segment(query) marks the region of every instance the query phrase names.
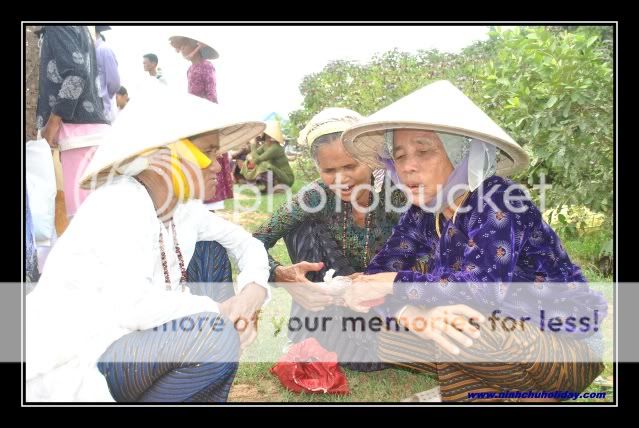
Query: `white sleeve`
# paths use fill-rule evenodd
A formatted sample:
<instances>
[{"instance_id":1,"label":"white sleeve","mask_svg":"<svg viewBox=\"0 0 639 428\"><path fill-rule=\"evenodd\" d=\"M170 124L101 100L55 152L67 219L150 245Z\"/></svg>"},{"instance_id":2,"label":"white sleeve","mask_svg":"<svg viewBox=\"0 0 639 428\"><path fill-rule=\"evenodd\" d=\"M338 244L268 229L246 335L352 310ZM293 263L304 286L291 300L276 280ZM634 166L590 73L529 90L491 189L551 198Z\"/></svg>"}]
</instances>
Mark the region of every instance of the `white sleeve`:
<instances>
[{"instance_id":1,"label":"white sleeve","mask_svg":"<svg viewBox=\"0 0 639 428\"><path fill-rule=\"evenodd\" d=\"M193 202L188 209L197 212L198 220L200 225L199 229L198 240L214 240L224 247L227 251L236 261L240 272L237 278L237 285L240 292L248 283L255 283L265 288L267 292L265 304L271 299L271 291L268 283L269 271L268 255L262 242L253 237L250 233L240 226L228 221L208 211L201 203Z\"/></svg>"},{"instance_id":2,"label":"white sleeve","mask_svg":"<svg viewBox=\"0 0 639 428\"><path fill-rule=\"evenodd\" d=\"M157 220L152 212L147 216L147 202L139 193L132 190L130 195L127 187L126 201L124 192L108 204L119 208L111 209L104 205L104 211L109 213L109 219L101 224L100 230L96 232L95 250L100 261L102 280L106 282L101 294L105 302L112 306L118 325L133 330L143 330L163 324L168 321L201 312L219 312L218 304L208 297L167 291L153 281L153 270L156 255L153 250L153 244L157 237L156 232Z\"/></svg>"}]
</instances>

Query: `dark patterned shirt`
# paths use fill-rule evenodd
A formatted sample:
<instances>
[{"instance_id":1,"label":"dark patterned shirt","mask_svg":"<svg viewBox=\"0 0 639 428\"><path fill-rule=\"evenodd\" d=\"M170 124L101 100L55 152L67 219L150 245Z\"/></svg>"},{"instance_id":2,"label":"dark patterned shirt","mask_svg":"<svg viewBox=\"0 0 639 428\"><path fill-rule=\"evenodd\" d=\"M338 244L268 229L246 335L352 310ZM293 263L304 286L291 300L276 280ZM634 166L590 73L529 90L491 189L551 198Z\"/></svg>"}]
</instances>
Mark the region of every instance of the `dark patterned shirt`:
<instances>
[{"instance_id":1,"label":"dark patterned shirt","mask_svg":"<svg viewBox=\"0 0 639 428\"><path fill-rule=\"evenodd\" d=\"M99 94L99 80L96 61L95 46L87 28L83 26L45 26L44 30L40 58L39 93L36 115L37 128L42 129L46 124L52 112L62 117L63 122L77 124L110 124L104 115L102 99Z\"/></svg>"},{"instance_id":2,"label":"dark patterned shirt","mask_svg":"<svg viewBox=\"0 0 639 428\"><path fill-rule=\"evenodd\" d=\"M293 198L290 207L285 203L279 207L268 221L259 227L253 236L263 242L267 250L273 247L279 239L283 238L301 224L313 220L325 223L334 239L339 243L340 248L345 248L345 256L356 271L361 272L365 269L370 258L379 251L390 235L394 226L399 220L401 213L387 209L386 198L384 188L378 196L379 202L371 217L371 225L368 233L369 249L369 254L365 254L367 235L367 227L361 227L354 222L354 218L350 211L350 204L344 203L319 179L302 188ZM390 202L396 207L406 206L406 198L403 192L396 190L391 193ZM280 264L269 255L271 271ZM326 202L321 210L316 211L322 200L322 194L326 195ZM339 213L336 209L336 204L341 204Z\"/></svg>"}]
</instances>

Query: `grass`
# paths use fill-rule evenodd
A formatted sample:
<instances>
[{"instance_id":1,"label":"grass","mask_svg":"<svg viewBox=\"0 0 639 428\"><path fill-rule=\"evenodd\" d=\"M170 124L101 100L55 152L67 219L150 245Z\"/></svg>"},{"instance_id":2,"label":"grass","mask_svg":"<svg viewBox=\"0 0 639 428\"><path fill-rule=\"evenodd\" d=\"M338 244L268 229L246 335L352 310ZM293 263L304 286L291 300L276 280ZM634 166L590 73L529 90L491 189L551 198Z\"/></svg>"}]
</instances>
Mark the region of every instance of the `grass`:
<instances>
[{"instance_id":1,"label":"grass","mask_svg":"<svg viewBox=\"0 0 639 428\"><path fill-rule=\"evenodd\" d=\"M353 402L397 402L415 393L437 386L435 379L430 376L396 368L392 368L376 372L362 373L344 369L351 393L344 396L317 394L299 394L291 392L282 387L279 381L269 370L284 352L287 345L286 324L291 304L291 296L284 289L272 289L272 301L264 308L259 326L259 337L242 355L240 365L229 396L230 402L281 402L330 403ZM609 302L614 302L612 278L602 275L595 265L602 239L601 234L591 233L579 237L562 239L564 244L573 261L579 264L594 289L601 291ZM241 223L248 231L253 232L270 217L266 198L261 198L257 212L243 213L236 217L232 215L234 203L247 208L255 203L255 196L249 192L240 192L236 185L235 192L236 201L226 200L223 215L230 220ZM611 303L609 316L603 325L605 346L605 370L585 392L608 392L606 399L580 399L575 402L612 402L613 369L612 362L613 324L614 315ZM285 245L281 239L269 252L274 258L284 264L291 264ZM272 207L276 208L286 201L286 194L274 194ZM297 181L293 187L293 193L297 192L305 183Z\"/></svg>"}]
</instances>

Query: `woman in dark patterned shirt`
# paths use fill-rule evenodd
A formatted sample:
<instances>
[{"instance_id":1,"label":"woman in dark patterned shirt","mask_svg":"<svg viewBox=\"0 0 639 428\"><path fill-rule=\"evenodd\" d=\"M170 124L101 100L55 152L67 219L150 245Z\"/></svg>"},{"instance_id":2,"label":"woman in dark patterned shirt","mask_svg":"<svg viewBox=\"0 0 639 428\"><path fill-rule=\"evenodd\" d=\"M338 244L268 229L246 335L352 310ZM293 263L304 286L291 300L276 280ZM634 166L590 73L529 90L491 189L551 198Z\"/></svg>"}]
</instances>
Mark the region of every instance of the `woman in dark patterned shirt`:
<instances>
[{"instance_id":1,"label":"woman in dark patterned shirt","mask_svg":"<svg viewBox=\"0 0 639 428\"><path fill-rule=\"evenodd\" d=\"M369 262L389 236L400 215L398 211L390 209L389 204L402 208L406 203L405 195L400 191L394 192L387 200L384 189L380 189L384 175L377 175L376 188L362 189L373 182L373 170L366 165L355 160L346 152L340 138L341 132L362 117L356 112L341 108L329 108L314 116L300 135L300 144L309 147L321 177L300 190L292 199L290 204L284 203L254 234L269 251L281 238L285 241L293 266L283 266L269 255L272 280L285 288L293 298L291 317L314 325L316 319L332 317L335 322L321 332L317 331L313 334L323 346L338 353L340 361L359 362L372 362L366 352L373 348L367 335L354 333L348 338L337 330L340 319L348 314L359 316L344 308L335 306L336 301L320 284L327 269L335 269L337 275L350 275L364 270ZM307 337L308 329L303 328L297 332L291 331L288 337L296 343ZM380 368L379 364L350 365L354 369L369 370ZM370 212L364 212L374 198L379 202ZM353 206L354 200L359 207Z\"/></svg>"},{"instance_id":2,"label":"woman in dark patterned shirt","mask_svg":"<svg viewBox=\"0 0 639 428\"><path fill-rule=\"evenodd\" d=\"M108 132L110 123L105 117L102 100L99 94L99 81L94 40L87 26L45 26L39 31L41 35L40 68L38 99L36 117L37 127L41 136L55 149L59 149L62 169L66 214L71 220L77 209L88 195L90 191L79 188L78 181L85 168L91 160L101 134Z\"/></svg>"}]
</instances>

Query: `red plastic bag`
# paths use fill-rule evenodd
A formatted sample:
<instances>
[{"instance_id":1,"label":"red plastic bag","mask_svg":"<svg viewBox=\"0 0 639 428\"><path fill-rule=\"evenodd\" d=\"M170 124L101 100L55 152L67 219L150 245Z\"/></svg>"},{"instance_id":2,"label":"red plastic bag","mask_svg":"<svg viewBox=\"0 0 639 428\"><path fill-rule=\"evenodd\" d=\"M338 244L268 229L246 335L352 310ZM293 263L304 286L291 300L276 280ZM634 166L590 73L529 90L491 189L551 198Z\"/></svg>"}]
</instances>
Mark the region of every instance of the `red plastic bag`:
<instances>
[{"instance_id":1,"label":"red plastic bag","mask_svg":"<svg viewBox=\"0 0 639 428\"><path fill-rule=\"evenodd\" d=\"M281 358L276 365L271 368L271 373L278 377L283 386L289 390L299 393L304 392L313 393L348 394L349 390L346 377L337 361L337 354L324 349L315 338L309 338L291 347L288 353Z\"/></svg>"}]
</instances>

